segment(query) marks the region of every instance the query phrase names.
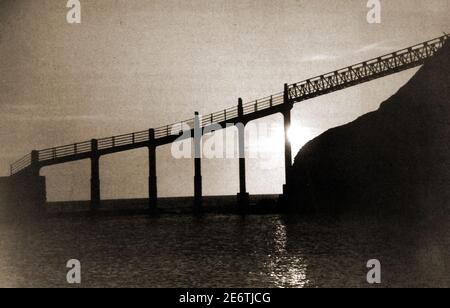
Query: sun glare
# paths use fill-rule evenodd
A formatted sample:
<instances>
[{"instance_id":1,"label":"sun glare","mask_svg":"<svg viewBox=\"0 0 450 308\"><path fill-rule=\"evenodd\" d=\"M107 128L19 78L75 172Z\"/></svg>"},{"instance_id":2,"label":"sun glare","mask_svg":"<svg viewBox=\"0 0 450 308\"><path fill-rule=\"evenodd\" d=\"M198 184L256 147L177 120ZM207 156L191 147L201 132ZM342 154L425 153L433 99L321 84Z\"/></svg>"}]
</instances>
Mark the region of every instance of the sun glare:
<instances>
[{"instance_id":1,"label":"sun glare","mask_svg":"<svg viewBox=\"0 0 450 308\"><path fill-rule=\"evenodd\" d=\"M310 129L309 128L293 125L289 128L288 133L288 137L294 151L298 151L299 150L308 142L312 139L313 139L313 135Z\"/></svg>"}]
</instances>

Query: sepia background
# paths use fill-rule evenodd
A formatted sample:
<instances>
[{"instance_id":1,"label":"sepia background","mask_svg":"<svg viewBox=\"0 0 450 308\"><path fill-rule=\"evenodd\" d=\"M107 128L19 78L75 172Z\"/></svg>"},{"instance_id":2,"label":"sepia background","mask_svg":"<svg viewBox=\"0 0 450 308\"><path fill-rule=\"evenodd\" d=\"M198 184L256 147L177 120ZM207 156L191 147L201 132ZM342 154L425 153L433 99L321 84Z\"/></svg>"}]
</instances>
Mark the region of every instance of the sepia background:
<instances>
[{"instance_id":1,"label":"sepia background","mask_svg":"<svg viewBox=\"0 0 450 308\"><path fill-rule=\"evenodd\" d=\"M190 118L195 111L208 114L237 104L238 96L248 101L282 91L283 84L302 80L440 36L449 29L449 0L382 0L382 24L367 24L367 0L326 1L261 0L255 1L214 1L82 0L82 24L72 26L66 22L66 0L0 0L0 173L7 176L10 163L33 150L156 127ZM414 69L339 92L296 105L293 111L293 145L295 153L307 141L330 128L349 122L361 115L378 108L379 104L393 94L415 73ZM102 199L147 197L147 150L143 149L101 158ZM251 194L266 193L280 193L284 179L282 146L276 146L282 139L268 136L259 157L248 161L248 189ZM89 200L89 161L42 169L41 174L47 176L48 200ZM158 173L160 196L193 195L193 161L188 159L177 160L171 157L170 146L158 148ZM238 159L215 159L203 161L204 193L211 195L234 194L238 191ZM283 126L281 115L258 120L274 128Z\"/></svg>"}]
</instances>

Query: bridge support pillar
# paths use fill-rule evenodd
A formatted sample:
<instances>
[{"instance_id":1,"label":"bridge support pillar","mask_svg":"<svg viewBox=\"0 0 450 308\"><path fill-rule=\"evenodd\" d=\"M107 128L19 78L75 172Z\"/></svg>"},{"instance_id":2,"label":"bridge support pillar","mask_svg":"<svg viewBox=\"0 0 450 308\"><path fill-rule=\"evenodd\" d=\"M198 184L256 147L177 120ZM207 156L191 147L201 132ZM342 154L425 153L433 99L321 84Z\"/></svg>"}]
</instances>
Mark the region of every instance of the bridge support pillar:
<instances>
[{"instance_id":1,"label":"bridge support pillar","mask_svg":"<svg viewBox=\"0 0 450 308\"><path fill-rule=\"evenodd\" d=\"M34 151L31 152L31 164L30 169L31 173L31 177L39 177L40 170L39 163L39 152L34 150Z\"/></svg>"},{"instance_id":2,"label":"bridge support pillar","mask_svg":"<svg viewBox=\"0 0 450 308\"><path fill-rule=\"evenodd\" d=\"M0 177L0 219L13 222L28 222L45 218L46 212L46 180L44 176L40 176L39 154L36 150L31 153L31 163L29 167L24 169L17 173L8 177Z\"/></svg>"},{"instance_id":3,"label":"bridge support pillar","mask_svg":"<svg viewBox=\"0 0 450 308\"><path fill-rule=\"evenodd\" d=\"M243 102L241 98L239 98L238 107L238 115L242 122L236 123L238 129L239 149L239 176L240 190L237 196L238 207L240 212L244 214L248 212L249 206L249 194L246 187L246 169L245 146L245 127L246 123L244 123L243 118L244 113L243 110Z\"/></svg>"},{"instance_id":4,"label":"bridge support pillar","mask_svg":"<svg viewBox=\"0 0 450 308\"><path fill-rule=\"evenodd\" d=\"M99 209L101 197L100 196L100 178L99 163L100 157L98 153L98 141L94 139L91 142L92 153L91 160L91 210L95 212Z\"/></svg>"},{"instance_id":5,"label":"bridge support pillar","mask_svg":"<svg viewBox=\"0 0 450 308\"><path fill-rule=\"evenodd\" d=\"M43 214L45 211L45 203L47 202L46 193L46 186L45 177L40 177L40 170L41 168L39 164L39 152L35 150L31 152L31 161L29 178L29 182L32 183L32 187L28 188L30 199L34 201L37 205L37 210L38 214Z\"/></svg>"},{"instance_id":6,"label":"bridge support pillar","mask_svg":"<svg viewBox=\"0 0 450 308\"><path fill-rule=\"evenodd\" d=\"M202 210L203 204L202 185L201 164L201 155L202 157L201 148L202 133L201 128L199 114L198 112L195 113L194 130L194 146L195 164L194 187L194 211L199 214Z\"/></svg>"},{"instance_id":7,"label":"bridge support pillar","mask_svg":"<svg viewBox=\"0 0 450 308\"><path fill-rule=\"evenodd\" d=\"M289 136L289 132L291 125L291 111L293 107L293 102L289 99L288 86L286 83L284 86L284 102L285 108L283 112L284 124L285 149L285 184L283 187L283 193L286 197L288 195L289 185L289 177L291 172L292 164L292 151L291 142Z\"/></svg>"},{"instance_id":8,"label":"bridge support pillar","mask_svg":"<svg viewBox=\"0 0 450 308\"><path fill-rule=\"evenodd\" d=\"M155 133L154 129L149 129L149 143L148 147L149 153L149 213L155 213L157 209L157 184L156 161L156 152L155 137Z\"/></svg>"}]
</instances>

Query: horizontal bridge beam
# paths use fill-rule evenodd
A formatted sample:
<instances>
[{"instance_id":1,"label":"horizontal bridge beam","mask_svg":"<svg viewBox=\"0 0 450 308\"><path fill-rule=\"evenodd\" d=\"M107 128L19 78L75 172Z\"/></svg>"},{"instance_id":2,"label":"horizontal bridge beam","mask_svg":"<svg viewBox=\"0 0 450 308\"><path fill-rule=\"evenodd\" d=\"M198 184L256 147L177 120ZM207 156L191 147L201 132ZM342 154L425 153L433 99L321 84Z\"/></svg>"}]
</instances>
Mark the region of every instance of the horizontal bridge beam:
<instances>
[{"instance_id":1,"label":"horizontal bridge beam","mask_svg":"<svg viewBox=\"0 0 450 308\"><path fill-rule=\"evenodd\" d=\"M264 110L259 112L231 119L226 122L215 123L202 128L201 136L205 135L205 131L211 131L207 129L213 127L217 130L219 128L224 129L239 123L247 123L253 120L279 113L284 110L283 106L277 106L276 108ZM92 151L83 153L73 153L69 155L56 156L52 158L39 161L39 167L44 167L54 165L67 163L92 158ZM109 155L148 147L150 142L146 141L147 142L140 142L117 146L104 149L99 149L96 153L100 156ZM193 138L194 134L194 128L190 131L184 131L177 135L171 135L154 140L154 146L157 147L188 139Z\"/></svg>"}]
</instances>

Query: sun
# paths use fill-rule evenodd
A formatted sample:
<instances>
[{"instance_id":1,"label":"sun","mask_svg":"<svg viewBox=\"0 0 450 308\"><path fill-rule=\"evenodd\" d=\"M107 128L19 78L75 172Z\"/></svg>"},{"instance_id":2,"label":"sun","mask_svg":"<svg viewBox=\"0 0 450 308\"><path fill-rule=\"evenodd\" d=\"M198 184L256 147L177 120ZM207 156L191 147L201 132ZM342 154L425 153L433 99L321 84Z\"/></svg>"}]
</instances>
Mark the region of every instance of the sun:
<instances>
[{"instance_id":1,"label":"sun","mask_svg":"<svg viewBox=\"0 0 450 308\"><path fill-rule=\"evenodd\" d=\"M300 126L292 125L291 126L288 130L288 138L294 151L298 151L299 150L308 142L314 138L312 131L309 128Z\"/></svg>"}]
</instances>

